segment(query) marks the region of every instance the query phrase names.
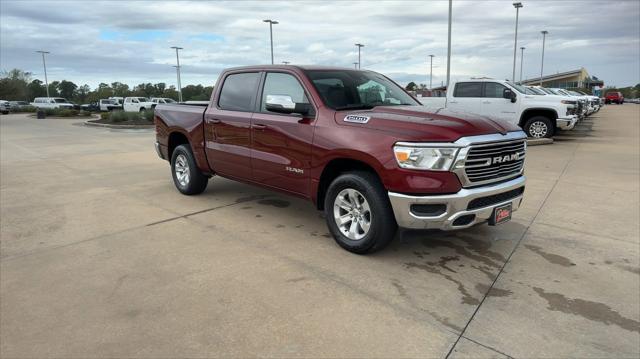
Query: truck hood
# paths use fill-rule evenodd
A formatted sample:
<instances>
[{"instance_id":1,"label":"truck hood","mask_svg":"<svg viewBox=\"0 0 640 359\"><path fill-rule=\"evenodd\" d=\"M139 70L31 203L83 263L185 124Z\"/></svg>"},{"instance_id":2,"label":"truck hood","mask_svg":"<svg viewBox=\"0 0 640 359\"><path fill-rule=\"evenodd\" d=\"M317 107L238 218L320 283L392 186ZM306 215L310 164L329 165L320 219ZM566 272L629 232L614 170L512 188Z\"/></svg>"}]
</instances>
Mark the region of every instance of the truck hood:
<instances>
[{"instance_id":1,"label":"truck hood","mask_svg":"<svg viewBox=\"0 0 640 359\"><path fill-rule=\"evenodd\" d=\"M335 120L339 125L360 127L367 130L382 131L394 134L404 141L453 142L462 137L491 134L505 134L509 132L522 130L517 126L506 122L494 120L483 116L450 110L443 108L430 108L422 106L379 106L370 110L348 111L336 111Z\"/></svg>"}]
</instances>

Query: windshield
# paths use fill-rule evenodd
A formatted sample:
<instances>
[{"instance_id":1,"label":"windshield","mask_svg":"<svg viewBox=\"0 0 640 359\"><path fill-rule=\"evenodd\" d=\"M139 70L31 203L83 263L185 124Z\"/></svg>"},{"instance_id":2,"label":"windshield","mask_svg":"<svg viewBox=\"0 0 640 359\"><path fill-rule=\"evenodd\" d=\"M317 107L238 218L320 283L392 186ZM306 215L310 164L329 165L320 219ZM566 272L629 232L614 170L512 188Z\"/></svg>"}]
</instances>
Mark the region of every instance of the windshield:
<instances>
[{"instance_id":1,"label":"windshield","mask_svg":"<svg viewBox=\"0 0 640 359\"><path fill-rule=\"evenodd\" d=\"M545 93L535 88L531 87L526 87L527 94L536 95L546 95Z\"/></svg>"},{"instance_id":2,"label":"windshield","mask_svg":"<svg viewBox=\"0 0 640 359\"><path fill-rule=\"evenodd\" d=\"M137 97L138 101L141 102L150 102L148 98L142 97Z\"/></svg>"},{"instance_id":3,"label":"windshield","mask_svg":"<svg viewBox=\"0 0 640 359\"><path fill-rule=\"evenodd\" d=\"M166 98L164 99L165 103L174 103L177 101L173 101L175 100L168 98Z\"/></svg>"},{"instance_id":4,"label":"windshield","mask_svg":"<svg viewBox=\"0 0 640 359\"><path fill-rule=\"evenodd\" d=\"M527 90L524 86L513 83L514 82L507 81L508 84L514 88L519 92L523 94L527 94Z\"/></svg>"},{"instance_id":5,"label":"windshield","mask_svg":"<svg viewBox=\"0 0 640 359\"><path fill-rule=\"evenodd\" d=\"M405 105L420 105L400 87L382 75L369 71L341 70L310 70L305 72L309 78L327 106L336 110L353 109L369 109L376 106Z\"/></svg>"},{"instance_id":6,"label":"windshield","mask_svg":"<svg viewBox=\"0 0 640 359\"><path fill-rule=\"evenodd\" d=\"M68 103L68 101L66 99L62 98L54 98L55 103Z\"/></svg>"},{"instance_id":7,"label":"windshield","mask_svg":"<svg viewBox=\"0 0 640 359\"><path fill-rule=\"evenodd\" d=\"M555 95L556 94L552 91L546 88L540 87L541 88L536 88L539 90L551 95Z\"/></svg>"}]
</instances>

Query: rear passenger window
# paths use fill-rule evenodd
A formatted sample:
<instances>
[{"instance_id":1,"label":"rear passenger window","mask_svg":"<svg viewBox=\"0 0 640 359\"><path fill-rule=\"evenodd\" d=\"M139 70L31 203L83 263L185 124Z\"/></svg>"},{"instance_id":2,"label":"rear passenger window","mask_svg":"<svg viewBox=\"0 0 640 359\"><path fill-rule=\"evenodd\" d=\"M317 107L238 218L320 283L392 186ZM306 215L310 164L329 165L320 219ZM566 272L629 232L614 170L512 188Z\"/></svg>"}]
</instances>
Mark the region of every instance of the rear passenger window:
<instances>
[{"instance_id":1,"label":"rear passenger window","mask_svg":"<svg viewBox=\"0 0 640 359\"><path fill-rule=\"evenodd\" d=\"M226 110L252 112L253 108L252 104L257 90L260 74L256 72L257 73L244 73L234 74L227 76L223 84L218 102L219 108Z\"/></svg>"},{"instance_id":2,"label":"rear passenger window","mask_svg":"<svg viewBox=\"0 0 640 359\"><path fill-rule=\"evenodd\" d=\"M482 97L482 82L464 82L462 83L457 83L455 87L454 93L454 97Z\"/></svg>"},{"instance_id":3,"label":"rear passenger window","mask_svg":"<svg viewBox=\"0 0 640 359\"><path fill-rule=\"evenodd\" d=\"M487 82L485 85L485 96L483 97L492 98L503 98L503 94L506 87L501 84L497 83Z\"/></svg>"}]
</instances>

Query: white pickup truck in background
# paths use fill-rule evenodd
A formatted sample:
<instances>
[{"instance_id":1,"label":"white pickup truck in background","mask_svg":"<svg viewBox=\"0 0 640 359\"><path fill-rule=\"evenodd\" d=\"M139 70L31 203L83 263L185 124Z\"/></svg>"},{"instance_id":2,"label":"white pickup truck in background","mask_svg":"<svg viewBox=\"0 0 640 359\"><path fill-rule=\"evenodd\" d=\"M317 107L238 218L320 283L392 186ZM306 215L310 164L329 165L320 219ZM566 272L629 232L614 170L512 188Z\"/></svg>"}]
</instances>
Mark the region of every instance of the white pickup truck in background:
<instances>
[{"instance_id":1,"label":"white pickup truck in background","mask_svg":"<svg viewBox=\"0 0 640 359\"><path fill-rule=\"evenodd\" d=\"M564 130L573 129L578 119L576 112L576 101L568 98L564 99L553 96L543 96L527 94L526 88L508 81L483 78L453 82L445 97L419 97L418 99L425 107L445 107L452 110L478 114L499 120L507 121L518 125L526 132L529 137L538 138L547 138L552 137L557 129Z\"/></svg>"},{"instance_id":2,"label":"white pickup truck in background","mask_svg":"<svg viewBox=\"0 0 640 359\"><path fill-rule=\"evenodd\" d=\"M152 110L157 104L145 97L125 97L123 105L123 110L126 112L142 112L146 110Z\"/></svg>"}]
</instances>

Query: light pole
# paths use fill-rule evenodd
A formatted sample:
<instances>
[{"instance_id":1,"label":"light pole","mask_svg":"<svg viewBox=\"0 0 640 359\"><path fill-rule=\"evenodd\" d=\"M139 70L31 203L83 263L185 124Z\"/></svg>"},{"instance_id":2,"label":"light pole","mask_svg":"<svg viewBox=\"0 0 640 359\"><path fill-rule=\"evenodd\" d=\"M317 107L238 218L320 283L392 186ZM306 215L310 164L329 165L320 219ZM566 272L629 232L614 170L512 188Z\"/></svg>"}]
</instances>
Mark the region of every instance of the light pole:
<instances>
[{"instance_id":1,"label":"light pole","mask_svg":"<svg viewBox=\"0 0 640 359\"><path fill-rule=\"evenodd\" d=\"M544 30L540 32L543 34L542 57L541 60L540 84L541 87L542 85L543 74L544 56L545 44L546 36L548 33L548 31Z\"/></svg>"},{"instance_id":2,"label":"light pole","mask_svg":"<svg viewBox=\"0 0 640 359\"><path fill-rule=\"evenodd\" d=\"M522 84L523 65L523 59L525 47L520 47L521 51L521 58L520 75L520 79L519 83Z\"/></svg>"},{"instance_id":3,"label":"light pole","mask_svg":"<svg viewBox=\"0 0 640 359\"><path fill-rule=\"evenodd\" d=\"M263 22L268 23L269 23L270 35L270 39L271 59L271 64L274 64L273 45L273 33L272 29L273 25L277 24L280 22L269 19L265 19L267 20L263 20Z\"/></svg>"},{"instance_id":4,"label":"light pole","mask_svg":"<svg viewBox=\"0 0 640 359\"><path fill-rule=\"evenodd\" d=\"M430 59L430 71L429 86L430 91L432 88L432 77L433 61L433 57L436 55L429 55Z\"/></svg>"},{"instance_id":5,"label":"light pole","mask_svg":"<svg viewBox=\"0 0 640 359\"><path fill-rule=\"evenodd\" d=\"M358 47L358 63L357 65L359 70L361 67L361 48L365 46L364 44L357 43L354 45Z\"/></svg>"},{"instance_id":6,"label":"light pole","mask_svg":"<svg viewBox=\"0 0 640 359\"><path fill-rule=\"evenodd\" d=\"M354 69L358 69L358 62L353 62L354 66Z\"/></svg>"},{"instance_id":7,"label":"light pole","mask_svg":"<svg viewBox=\"0 0 640 359\"><path fill-rule=\"evenodd\" d=\"M43 65L44 68L45 82L47 97L50 97L49 92L48 82L47 73L46 67L45 54L49 54L51 52L45 51L40 50L35 52L40 53L41 53L42 57Z\"/></svg>"},{"instance_id":8,"label":"light pole","mask_svg":"<svg viewBox=\"0 0 640 359\"><path fill-rule=\"evenodd\" d=\"M447 63L447 74L446 83L447 89L448 91L450 80L450 73L451 51L451 36L452 30L451 32L452 24L452 0L449 0L448 24L448 42Z\"/></svg>"},{"instance_id":9,"label":"light pole","mask_svg":"<svg viewBox=\"0 0 640 359\"><path fill-rule=\"evenodd\" d=\"M176 46L172 46L171 48L176 50L176 54L177 66L174 67L176 67L177 75L178 95L178 101L181 102L183 101L181 87L181 82L180 69L181 69L179 61L179 50L184 49Z\"/></svg>"},{"instance_id":10,"label":"light pole","mask_svg":"<svg viewBox=\"0 0 640 359\"><path fill-rule=\"evenodd\" d=\"M522 8L523 6L521 2L515 2L517 3L513 3L513 5L516 9L516 13L515 34L514 47L513 64L512 81L515 83L516 60L517 43L518 29L519 8Z\"/></svg>"}]
</instances>

